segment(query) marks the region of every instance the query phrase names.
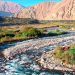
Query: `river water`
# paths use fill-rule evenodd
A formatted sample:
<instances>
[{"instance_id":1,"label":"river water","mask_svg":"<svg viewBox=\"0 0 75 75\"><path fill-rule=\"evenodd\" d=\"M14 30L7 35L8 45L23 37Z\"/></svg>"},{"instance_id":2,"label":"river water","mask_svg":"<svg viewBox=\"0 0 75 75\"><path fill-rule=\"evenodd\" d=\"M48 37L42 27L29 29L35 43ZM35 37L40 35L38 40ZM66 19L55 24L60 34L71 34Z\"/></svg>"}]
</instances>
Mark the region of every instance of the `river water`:
<instances>
[{"instance_id":1,"label":"river water","mask_svg":"<svg viewBox=\"0 0 75 75\"><path fill-rule=\"evenodd\" d=\"M16 55L14 58L15 59L9 60L5 63L5 72L2 72L6 75L75 75L73 73L67 72L67 74L60 71L56 71L50 70L52 71L48 70L44 70L40 68L38 64L37 64L33 58L35 57L39 58L37 57L41 57L38 55L40 55L44 52L49 50L50 48L50 50L56 47L56 45L51 45L53 46L48 46L41 48L37 50L31 50L24 52L26 53ZM9 48L10 46L14 46L18 44L20 44L28 41L23 41L21 42L14 42L1 45L0 46L1 49ZM70 42L68 41L64 41L63 43L64 45L66 42ZM63 45L62 44L62 43L59 44ZM33 41L32 39L31 41Z\"/></svg>"}]
</instances>

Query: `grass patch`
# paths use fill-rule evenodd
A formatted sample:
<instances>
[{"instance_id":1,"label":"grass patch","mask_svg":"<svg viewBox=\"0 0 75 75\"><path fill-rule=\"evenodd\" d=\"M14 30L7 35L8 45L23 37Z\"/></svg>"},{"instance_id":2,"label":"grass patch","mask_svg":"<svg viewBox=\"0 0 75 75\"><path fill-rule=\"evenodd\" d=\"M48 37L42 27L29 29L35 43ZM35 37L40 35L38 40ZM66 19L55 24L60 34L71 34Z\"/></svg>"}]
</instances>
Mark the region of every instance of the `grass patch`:
<instances>
[{"instance_id":1,"label":"grass patch","mask_svg":"<svg viewBox=\"0 0 75 75\"><path fill-rule=\"evenodd\" d=\"M62 62L68 64L73 64L71 65L75 64L75 43L74 45L61 47L56 48L54 53L54 57L62 60Z\"/></svg>"}]
</instances>

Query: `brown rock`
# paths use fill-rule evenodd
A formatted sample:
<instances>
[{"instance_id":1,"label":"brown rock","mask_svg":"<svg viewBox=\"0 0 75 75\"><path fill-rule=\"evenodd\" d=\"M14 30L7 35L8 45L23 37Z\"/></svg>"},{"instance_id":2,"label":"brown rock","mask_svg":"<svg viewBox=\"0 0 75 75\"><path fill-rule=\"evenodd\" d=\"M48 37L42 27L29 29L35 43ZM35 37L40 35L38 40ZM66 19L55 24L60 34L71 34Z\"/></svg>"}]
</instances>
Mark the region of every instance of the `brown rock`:
<instances>
[{"instance_id":1,"label":"brown rock","mask_svg":"<svg viewBox=\"0 0 75 75\"><path fill-rule=\"evenodd\" d=\"M4 57L4 55L1 51L0 53L0 57Z\"/></svg>"}]
</instances>

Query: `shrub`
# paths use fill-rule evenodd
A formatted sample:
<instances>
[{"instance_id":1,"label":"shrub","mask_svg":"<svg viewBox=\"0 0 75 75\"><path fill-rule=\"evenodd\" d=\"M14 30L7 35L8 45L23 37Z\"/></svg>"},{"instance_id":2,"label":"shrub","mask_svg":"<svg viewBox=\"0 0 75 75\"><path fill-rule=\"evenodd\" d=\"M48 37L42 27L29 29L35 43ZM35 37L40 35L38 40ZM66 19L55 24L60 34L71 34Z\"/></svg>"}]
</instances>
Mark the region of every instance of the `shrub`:
<instances>
[{"instance_id":1,"label":"shrub","mask_svg":"<svg viewBox=\"0 0 75 75\"><path fill-rule=\"evenodd\" d=\"M53 30L49 32L48 33L49 36L54 36L58 35L67 34L67 32L58 30Z\"/></svg>"},{"instance_id":2,"label":"shrub","mask_svg":"<svg viewBox=\"0 0 75 75\"><path fill-rule=\"evenodd\" d=\"M61 47L56 48L54 54L55 57L61 59L62 59L63 62L63 60L70 64L75 64L75 45L71 45L70 47L66 48L68 50L63 50L63 48Z\"/></svg>"},{"instance_id":3,"label":"shrub","mask_svg":"<svg viewBox=\"0 0 75 75\"><path fill-rule=\"evenodd\" d=\"M62 52L61 47L58 47L56 48L54 53L56 58L58 58L62 59L63 57L63 50Z\"/></svg>"},{"instance_id":4,"label":"shrub","mask_svg":"<svg viewBox=\"0 0 75 75\"><path fill-rule=\"evenodd\" d=\"M41 36L42 32L41 34L41 31L35 28L29 28L27 29L21 33L22 36L33 37L37 37Z\"/></svg>"},{"instance_id":5,"label":"shrub","mask_svg":"<svg viewBox=\"0 0 75 75\"><path fill-rule=\"evenodd\" d=\"M7 31L6 30L5 35L7 37L14 37L15 35L14 31L9 31L11 30Z\"/></svg>"}]
</instances>

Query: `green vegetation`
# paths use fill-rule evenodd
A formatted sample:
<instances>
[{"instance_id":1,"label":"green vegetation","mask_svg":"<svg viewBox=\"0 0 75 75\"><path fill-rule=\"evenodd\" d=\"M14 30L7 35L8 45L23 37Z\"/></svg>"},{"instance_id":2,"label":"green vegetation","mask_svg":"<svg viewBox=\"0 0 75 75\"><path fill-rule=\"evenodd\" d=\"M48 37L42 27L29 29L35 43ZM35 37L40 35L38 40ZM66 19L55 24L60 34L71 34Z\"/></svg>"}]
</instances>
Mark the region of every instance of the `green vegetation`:
<instances>
[{"instance_id":1,"label":"green vegetation","mask_svg":"<svg viewBox=\"0 0 75 75\"><path fill-rule=\"evenodd\" d=\"M71 29L72 27L75 28L72 26L75 26L74 23L75 25L75 21L42 21L34 20L29 18L25 19L21 18L5 17L0 17L0 26L1 24L0 29L0 42L8 41L20 39L32 38L44 36L55 36L65 34L67 33L64 31L58 30L61 29L63 30L64 29ZM48 32L46 28L50 28L51 27L57 27L60 29L56 30L51 30L49 31L48 29ZM2 26L3 25L5 26Z\"/></svg>"},{"instance_id":2,"label":"green vegetation","mask_svg":"<svg viewBox=\"0 0 75 75\"><path fill-rule=\"evenodd\" d=\"M58 30L54 31L53 29L51 32L45 31L44 33L43 29L36 28L30 27L23 27L25 26L19 28L17 27L13 27L15 28L9 27L4 27L0 28L0 42L9 41L15 40L19 39L17 40L21 39L34 38L46 36L52 36L59 35L67 33L66 32Z\"/></svg>"},{"instance_id":3,"label":"green vegetation","mask_svg":"<svg viewBox=\"0 0 75 75\"><path fill-rule=\"evenodd\" d=\"M43 33L39 30L35 28L29 27L28 27L23 30L18 34L15 36L24 37L38 37L42 35Z\"/></svg>"},{"instance_id":4,"label":"green vegetation","mask_svg":"<svg viewBox=\"0 0 75 75\"><path fill-rule=\"evenodd\" d=\"M27 27L25 28L24 28L21 30L13 30L5 29L7 30L0 29L0 42L12 40L19 39L32 38L39 37L44 34L41 32L43 31L36 29L38 28Z\"/></svg>"},{"instance_id":5,"label":"green vegetation","mask_svg":"<svg viewBox=\"0 0 75 75\"><path fill-rule=\"evenodd\" d=\"M72 46L68 46L60 47L56 48L54 53L54 57L62 60L63 63L70 64L75 64L75 45L70 45Z\"/></svg>"},{"instance_id":6,"label":"green vegetation","mask_svg":"<svg viewBox=\"0 0 75 75\"><path fill-rule=\"evenodd\" d=\"M52 30L48 32L48 35L52 36L63 35L61 34L66 34L67 32L60 30Z\"/></svg>"}]
</instances>

